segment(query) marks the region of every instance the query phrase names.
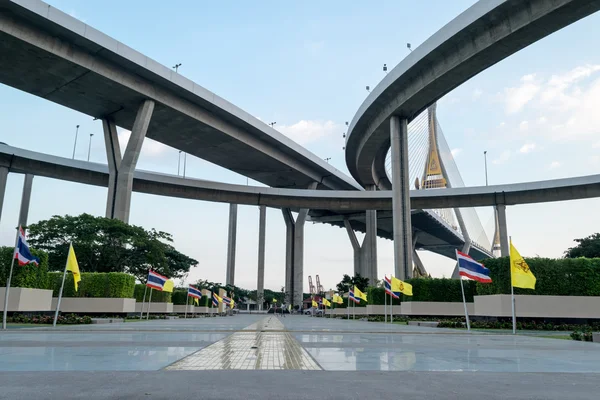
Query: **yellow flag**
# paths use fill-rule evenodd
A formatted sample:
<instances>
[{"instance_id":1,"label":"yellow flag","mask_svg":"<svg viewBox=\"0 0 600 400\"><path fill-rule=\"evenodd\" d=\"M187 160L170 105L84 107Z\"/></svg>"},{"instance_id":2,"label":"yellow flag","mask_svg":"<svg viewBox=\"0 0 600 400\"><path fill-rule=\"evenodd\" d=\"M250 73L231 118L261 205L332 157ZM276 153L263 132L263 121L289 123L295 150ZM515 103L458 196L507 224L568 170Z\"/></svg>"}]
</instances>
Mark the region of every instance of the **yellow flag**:
<instances>
[{"instance_id":1,"label":"yellow flag","mask_svg":"<svg viewBox=\"0 0 600 400\"><path fill-rule=\"evenodd\" d=\"M327 307L331 307L331 302L325 298L323 298L322 301L323 305Z\"/></svg>"},{"instance_id":2,"label":"yellow flag","mask_svg":"<svg viewBox=\"0 0 600 400\"><path fill-rule=\"evenodd\" d=\"M196 296L194 299L195 304L198 306L199 306L199 300Z\"/></svg>"},{"instance_id":3,"label":"yellow flag","mask_svg":"<svg viewBox=\"0 0 600 400\"><path fill-rule=\"evenodd\" d=\"M392 292L400 292L404 294L409 296L413 296L412 287L412 285L403 281L400 280L392 276L391 279L391 288Z\"/></svg>"},{"instance_id":4,"label":"yellow flag","mask_svg":"<svg viewBox=\"0 0 600 400\"><path fill-rule=\"evenodd\" d=\"M277 303L277 299L275 297L273 300L273 303Z\"/></svg>"},{"instance_id":5,"label":"yellow flag","mask_svg":"<svg viewBox=\"0 0 600 400\"><path fill-rule=\"evenodd\" d=\"M230 308L233 309L235 304L234 300L232 299L231 298L230 304Z\"/></svg>"},{"instance_id":6,"label":"yellow flag","mask_svg":"<svg viewBox=\"0 0 600 400\"><path fill-rule=\"evenodd\" d=\"M312 307L314 307L318 308L318 304L313 298L312 303Z\"/></svg>"},{"instance_id":7,"label":"yellow flag","mask_svg":"<svg viewBox=\"0 0 600 400\"><path fill-rule=\"evenodd\" d=\"M174 284L174 282L173 281L169 279L170 280L165 281L162 291L167 292L173 292Z\"/></svg>"},{"instance_id":8,"label":"yellow flag","mask_svg":"<svg viewBox=\"0 0 600 400\"><path fill-rule=\"evenodd\" d=\"M74 286L76 292L78 289L78 284L81 280L81 277L76 256L72 244L70 244L69 252L68 254L66 270L71 271L74 279Z\"/></svg>"},{"instance_id":9,"label":"yellow flag","mask_svg":"<svg viewBox=\"0 0 600 400\"><path fill-rule=\"evenodd\" d=\"M333 297L332 301L335 303L339 304L343 304L344 301L343 300L342 296L338 295L339 294L334 294Z\"/></svg>"},{"instance_id":10,"label":"yellow flag","mask_svg":"<svg viewBox=\"0 0 600 400\"><path fill-rule=\"evenodd\" d=\"M355 298L359 298L365 301L369 301L367 299L367 294L362 292L355 286L354 287L354 296Z\"/></svg>"},{"instance_id":11,"label":"yellow flag","mask_svg":"<svg viewBox=\"0 0 600 400\"><path fill-rule=\"evenodd\" d=\"M510 247L510 254L511 276L512 286L522 288L535 289L536 278L532 273L529 267L523 258L512 244L511 240Z\"/></svg>"}]
</instances>

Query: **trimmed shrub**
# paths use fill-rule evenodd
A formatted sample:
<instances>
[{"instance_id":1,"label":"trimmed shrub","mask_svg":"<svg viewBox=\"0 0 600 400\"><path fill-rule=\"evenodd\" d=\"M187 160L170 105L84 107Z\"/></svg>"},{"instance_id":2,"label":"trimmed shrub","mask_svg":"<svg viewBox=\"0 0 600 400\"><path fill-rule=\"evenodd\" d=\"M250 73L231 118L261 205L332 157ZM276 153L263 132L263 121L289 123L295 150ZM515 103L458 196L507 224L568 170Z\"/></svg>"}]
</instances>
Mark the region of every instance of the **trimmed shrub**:
<instances>
[{"instance_id":1,"label":"trimmed shrub","mask_svg":"<svg viewBox=\"0 0 600 400\"><path fill-rule=\"evenodd\" d=\"M63 292L63 297L80 297L103 298L134 298L135 277L129 274L112 272L110 273L82 273L78 292L74 291L74 281L71 274L67 271ZM63 272L48 272L49 285L46 287L53 290L53 296L58 297L63 276Z\"/></svg>"},{"instance_id":2,"label":"trimmed shrub","mask_svg":"<svg viewBox=\"0 0 600 400\"><path fill-rule=\"evenodd\" d=\"M557 259L537 258L525 258L526 261L537 280L535 290L518 288L514 289L515 294L538 295L583 296L600 296L600 259L576 258ZM490 274L493 282L489 284L477 284L477 295L510 294L510 264L509 257L483 260L484 265L490 269Z\"/></svg>"},{"instance_id":3,"label":"trimmed shrub","mask_svg":"<svg viewBox=\"0 0 600 400\"><path fill-rule=\"evenodd\" d=\"M11 283L11 287L46 289L48 288L48 254L43 251L31 249L31 253L40 259L40 265L36 266L32 264L21 266L15 261ZM6 286L6 282L9 274L12 257L14 253L14 247L5 246L0 248L0 286Z\"/></svg>"},{"instance_id":4,"label":"trimmed shrub","mask_svg":"<svg viewBox=\"0 0 600 400\"><path fill-rule=\"evenodd\" d=\"M172 292L165 292L157 290L153 290L152 293L151 302L162 303L160 302L172 303ZM137 302L142 302L143 300L145 288L146 286L143 284L136 284L134 291L134 296ZM150 295L150 288L147 289L145 302L148 302Z\"/></svg>"},{"instance_id":5,"label":"trimmed shrub","mask_svg":"<svg viewBox=\"0 0 600 400\"><path fill-rule=\"evenodd\" d=\"M187 291L188 293L187 289L174 289L173 293L172 294L172 303L175 305L185 305L187 300L187 303L191 301L193 305L193 300L188 300Z\"/></svg>"},{"instance_id":6,"label":"trimmed shrub","mask_svg":"<svg viewBox=\"0 0 600 400\"><path fill-rule=\"evenodd\" d=\"M426 278L414 278L405 281L413 286L413 296L402 295L402 301L437 302L462 302L462 294L459 280L448 279L442 278L438 279ZM467 302L473 302L473 296L477 294L477 288L475 281L463 281L465 294L465 298Z\"/></svg>"}]
</instances>

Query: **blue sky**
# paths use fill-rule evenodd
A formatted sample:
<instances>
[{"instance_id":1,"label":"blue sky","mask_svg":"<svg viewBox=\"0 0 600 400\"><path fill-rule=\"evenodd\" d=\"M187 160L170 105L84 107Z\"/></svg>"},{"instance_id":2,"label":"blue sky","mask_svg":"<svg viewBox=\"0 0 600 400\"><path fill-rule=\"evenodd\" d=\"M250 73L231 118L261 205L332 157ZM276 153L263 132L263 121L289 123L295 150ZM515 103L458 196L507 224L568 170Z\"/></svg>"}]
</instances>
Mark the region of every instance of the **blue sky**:
<instances>
[{"instance_id":1,"label":"blue sky","mask_svg":"<svg viewBox=\"0 0 600 400\"><path fill-rule=\"evenodd\" d=\"M365 85L376 86L383 76L383 62L391 68L407 55L406 43L411 42L413 49L474 2L437 0L417 2L380 1L375 5L367 1L291 2L270 1L248 2L216 2L194 1L162 2L98 0L53 0L49 3L169 67L181 62L180 73L267 122L277 121L274 127L346 172L342 148L344 127L366 96ZM466 185L484 185L483 151L488 150L490 184L521 182L598 173L600 165L600 112L600 58L595 41L600 29L600 15L593 15L531 46L483 72L444 97L438 104L438 116ZM0 86L1 120L0 140L16 146L67 157L71 155L76 124L81 125L76 157L86 159L89 135L93 133L90 160L106 163L101 124L84 115L5 86ZM223 282L225 274L228 205L133 194L131 223L172 232L178 248L199 260L201 265L190 273L190 280L201 278ZM522 254L557 257L577 239L599 230L598 199L563 203L508 207L509 232ZM334 287L344 273L352 272L352 248L344 230L327 226L307 224L305 244L305 276L319 274L324 287ZM30 223L58 214L104 214L106 190L35 177ZM256 287L258 208L241 206L239 211L236 284L252 289ZM283 285L285 250L283 219L279 210L268 210L266 286L277 290ZM0 241L6 245L12 244L21 193L22 176L10 174L0 228ZM137 167L167 173L177 173L177 151L147 140ZM187 176L245 184L246 178L192 157L187 157ZM425 266L436 276L450 275L453 263L449 260L424 253ZM391 241L379 240L379 275L393 272ZM490 209L478 210L485 228L492 230ZM123 131L120 136L124 144L128 135Z\"/></svg>"}]
</instances>

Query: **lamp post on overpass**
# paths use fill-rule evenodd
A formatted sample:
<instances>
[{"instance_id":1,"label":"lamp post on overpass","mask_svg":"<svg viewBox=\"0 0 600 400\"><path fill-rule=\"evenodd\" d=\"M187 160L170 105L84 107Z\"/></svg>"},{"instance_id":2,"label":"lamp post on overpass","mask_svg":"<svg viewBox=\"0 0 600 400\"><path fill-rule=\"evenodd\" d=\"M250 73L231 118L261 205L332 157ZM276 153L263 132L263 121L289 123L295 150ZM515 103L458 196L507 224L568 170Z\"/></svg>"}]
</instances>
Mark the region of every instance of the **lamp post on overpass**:
<instances>
[{"instance_id":1,"label":"lamp post on overpass","mask_svg":"<svg viewBox=\"0 0 600 400\"><path fill-rule=\"evenodd\" d=\"M277 123L276 122L272 122L268 124L273 128L275 127L273 126Z\"/></svg>"},{"instance_id":2,"label":"lamp post on overpass","mask_svg":"<svg viewBox=\"0 0 600 400\"><path fill-rule=\"evenodd\" d=\"M92 138L94 134L90 134L89 144L88 148L88 152L87 161L89 162L90 159L91 145Z\"/></svg>"},{"instance_id":3,"label":"lamp post on overpass","mask_svg":"<svg viewBox=\"0 0 600 400\"><path fill-rule=\"evenodd\" d=\"M486 186L488 186L488 181L487 164L487 151L484 151L484 162L485 174L485 178Z\"/></svg>"},{"instance_id":4,"label":"lamp post on overpass","mask_svg":"<svg viewBox=\"0 0 600 400\"><path fill-rule=\"evenodd\" d=\"M73 150L72 159L74 159L76 148L77 141L78 135L78 130L80 126L81 125L76 125L76 133L75 137L74 146Z\"/></svg>"},{"instance_id":5,"label":"lamp post on overpass","mask_svg":"<svg viewBox=\"0 0 600 400\"><path fill-rule=\"evenodd\" d=\"M181 156L182 151L181 149L178 153L178 170L177 175L180 176L180 172Z\"/></svg>"},{"instance_id":6,"label":"lamp post on overpass","mask_svg":"<svg viewBox=\"0 0 600 400\"><path fill-rule=\"evenodd\" d=\"M182 64L180 63L175 64L172 68L176 71L174 72L178 73L178 69Z\"/></svg>"}]
</instances>

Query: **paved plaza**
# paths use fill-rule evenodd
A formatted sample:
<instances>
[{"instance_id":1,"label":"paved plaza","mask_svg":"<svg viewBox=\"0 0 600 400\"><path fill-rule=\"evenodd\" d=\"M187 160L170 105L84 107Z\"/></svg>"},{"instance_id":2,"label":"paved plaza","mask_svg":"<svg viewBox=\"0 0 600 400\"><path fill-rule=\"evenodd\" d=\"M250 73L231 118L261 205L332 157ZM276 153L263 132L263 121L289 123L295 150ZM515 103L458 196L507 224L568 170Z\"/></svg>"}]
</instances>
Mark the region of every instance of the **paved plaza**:
<instances>
[{"instance_id":1,"label":"paved plaza","mask_svg":"<svg viewBox=\"0 0 600 400\"><path fill-rule=\"evenodd\" d=\"M300 316L238 315L231 317L165 320L51 328L15 329L0 333L0 399L59 398L187 398L195 393L197 398L329 398L362 399L377 393L379 398L474 398L593 399L600 388L600 344L526 336L479 332L471 334L457 330Z\"/></svg>"}]
</instances>

